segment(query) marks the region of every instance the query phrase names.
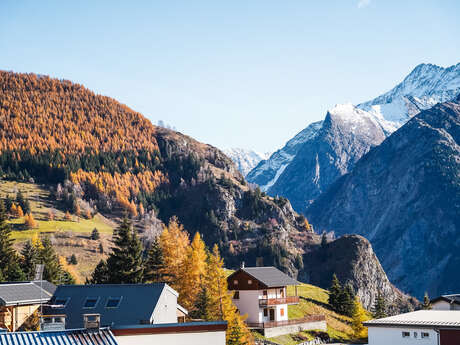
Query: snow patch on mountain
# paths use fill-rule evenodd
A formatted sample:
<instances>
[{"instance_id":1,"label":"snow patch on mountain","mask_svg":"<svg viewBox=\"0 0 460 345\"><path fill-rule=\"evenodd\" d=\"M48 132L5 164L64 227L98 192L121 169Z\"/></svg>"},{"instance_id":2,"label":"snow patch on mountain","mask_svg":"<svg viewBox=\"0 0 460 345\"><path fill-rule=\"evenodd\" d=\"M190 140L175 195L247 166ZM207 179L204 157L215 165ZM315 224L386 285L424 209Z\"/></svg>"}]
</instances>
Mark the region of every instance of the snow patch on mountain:
<instances>
[{"instance_id":1,"label":"snow patch on mountain","mask_svg":"<svg viewBox=\"0 0 460 345\"><path fill-rule=\"evenodd\" d=\"M231 148L229 149L224 149L223 152L236 164L238 169L244 176L256 166L260 161L265 160L270 156L270 152L262 153L256 152L256 151L239 148Z\"/></svg>"}]
</instances>

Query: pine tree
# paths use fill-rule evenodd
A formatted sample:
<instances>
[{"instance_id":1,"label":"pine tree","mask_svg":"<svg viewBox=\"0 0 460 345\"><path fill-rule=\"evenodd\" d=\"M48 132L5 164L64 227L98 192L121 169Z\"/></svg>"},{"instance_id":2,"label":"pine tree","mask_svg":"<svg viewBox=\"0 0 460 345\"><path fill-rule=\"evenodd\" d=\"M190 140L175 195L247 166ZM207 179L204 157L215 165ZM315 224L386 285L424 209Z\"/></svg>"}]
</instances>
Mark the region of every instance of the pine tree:
<instances>
[{"instance_id":1,"label":"pine tree","mask_svg":"<svg viewBox=\"0 0 460 345\"><path fill-rule=\"evenodd\" d=\"M69 263L73 265L77 265L78 263L77 259L75 254L72 254L69 260Z\"/></svg>"},{"instance_id":2,"label":"pine tree","mask_svg":"<svg viewBox=\"0 0 460 345\"><path fill-rule=\"evenodd\" d=\"M352 287L350 283L347 283L343 288L340 294L339 295L339 309L341 314L351 317L353 315L355 304L355 295Z\"/></svg>"},{"instance_id":3,"label":"pine tree","mask_svg":"<svg viewBox=\"0 0 460 345\"><path fill-rule=\"evenodd\" d=\"M104 248L102 243L99 243L99 249L98 247L99 253L103 254L104 252Z\"/></svg>"},{"instance_id":4,"label":"pine tree","mask_svg":"<svg viewBox=\"0 0 460 345\"><path fill-rule=\"evenodd\" d=\"M23 205L21 205L21 206L23 210L24 214L30 213L31 212L31 208L29 200L25 200Z\"/></svg>"},{"instance_id":5,"label":"pine tree","mask_svg":"<svg viewBox=\"0 0 460 345\"><path fill-rule=\"evenodd\" d=\"M0 270L2 274L3 279L9 281L15 281L22 280L25 278L24 274L20 268L19 263L19 259L17 254L13 247L13 241L10 236L11 232L11 229L8 223L6 223L7 218L6 214L6 210L4 204L2 200L0 200Z\"/></svg>"},{"instance_id":6,"label":"pine tree","mask_svg":"<svg viewBox=\"0 0 460 345\"><path fill-rule=\"evenodd\" d=\"M157 238L151 243L151 245L145 265L145 280L148 282L163 282L165 277L164 278L165 265L164 261L163 254L160 244Z\"/></svg>"},{"instance_id":7,"label":"pine tree","mask_svg":"<svg viewBox=\"0 0 460 345\"><path fill-rule=\"evenodd\" d=\"M193 309L189 312L189 316L194 319L202 319L206 321L212 320L209 314L209 311L211 303L211 297L205 284L203 284L195 302Z\"/></svg>"},{"instance_id":8,"label":"pine tree","mask_svg":"<svg viewBox=\"0 0 460 345\"><path fill-rule=\"evenodd\" d=\"M359 340L367 337L367 328L362 323L368 319L365 311L360 302L358 297L356 295L355 300L355 306L352 318L352 323L353 337L357 340Z\"/></svg>"},{"instance_id":9,"label":"pine tree","mask_svg":"<svg viewBox=\"0 0 460 345\"><path fill-rule=\"evenodd\" d=\"M327 244L327 233L325 232L322 233L321 243L321 247L323 247L324 248Z\"/></svg>"},{"instance_id":10,"label":"pine tree","mask_svg":"<svg viewBox=\"0 0 460 345\"><path fill-rule=\"evenodd\" d=\"M24 213L22 208L19 204L16 209L16 215L18 218L22 218L24 215Z\"/></svg>"},{"instance_id":11,"label":"pine tree","mask_svg":"<svg viewBox=\"0 0 460 345\"><path fill-rule=\"evenodd\" d=\"M105 260L101 260L98 264L93 272L91 277L89 281L89 283L94 284L103 284L108 283L110 278L107 264Z\"/></svg>"},{"instance_id":12,"label":"pine tree","mask_svg":"<svg viewBox=\"0 0 460 345\"><path fill-rule=\"evenodd\" d=\"M10 196L11 195L7 195L5 199L5 200L4 204L7 212L10 212L11 210L11 208L13 204L13 202Z\"/></svg>"},{"instance_id":13,"label":"pine tree","mask_svg":"<svg viewBox=\"0 0 460 345\"><path fill-rule=\"evenodd\" d=\"M99 232L97 228L94 228L91 233L91 238L92 240L96 240L100 239L100 235Z\"/></svg>"},{"instance_id":14,"label":"pine tree","mask_svg":"<svg viewBox=\"0 0 460 345\"><path fill-rule=\"evenodd\" d=\"M432 305L431 304L430 299L427 292L425 292L422 306L422 309L427 310L428 310L432 309Z\"/></svg>"},{"instance_id":15,"label":"pine tree","mask_svg":"<svg viewBox=\"0 0 460 345\"><path fill-rule=\"evenodd\" d=\"M190 246L187 251L187 255L182 265L181 279L176 284L179 295L179 303L189 310L193 308L202 283L203 276L205 275L206 269L206 261L207 257L205 244L202 240L200 234L197 232L194 237Z\"/></svg>"},{"instance_id":16,"label":"pine tree","mask_svg":"<svg viewBox=\"0 0 460 345\"><path fill-rule=\"evenodd\" d=\"M132 229L130 221L126 218L125 218L115 232L115 237L114 241L115 247L112 248L112 252L107 261L110 283L141 283L143 280L143 274L144 272L142 256L142 245L137 235Z\"/></svg>"},{"instance_id":17,"label":"pine tree","mask_svg":"<svg viewBox=\"0 0 460 345\"><path fill-rule=\"evenodd\" d=\"M55 284L59 284L61 280L62 269L60 264L59 259L55 251L49 238L45 237L42 241L42 247L39 252L39 262L45 265L44 266L43 279L51 282Z\"/></svg>"},{"instance_id":18,"label":"pine tree","mask_svg":"<svg viewBox=\"0 0 460 345\"><path fill-rule=\"evenodd\" d=\"M63 269L61 275L60 280L60 284L68 285L72 285L76 283L75 280L75 279L68 271L64 270Z\"/></svg>"},{"instance_id":19,"label":"pine tree","mask_svg":"<svg viewBox=\"0 0 460 345\"><path fill-rule=\"evenodd\" d=\"M19 205L24 211L25 201L23 194L21 190L20 189L17 193L16 198L16 204Z\"/></svg>"},{"instance_id":20,"label":"pine tree","mask_svg":"<svg viewBox=\"0 0 460 345\"><path fill-rule=\"evenodd\" d=\"M386 302L383 295L382 295L380 290L379 290L375 301L372 310L373 317L377 319L386 317L387 316L386 309L387 309Z\"/></svg>"},{"instance_id":21,"label":"pine tree","mask_svg":"<svg viewBox=\"0 0 460 345\"><path fill-rule=\"evenodd\" d=\"M342 288L338 279L335 273L334 273L332 278L330 290L329 288L329 295L328 302L332 309L332 310L337 311L340 309L340 304L339 297L341 293L342 289Z\"/></svg>"},{"instance_id":22,"label":"pine tree","mask_svg":"<svg viewBox=\"0 0 460 345\"><path fill-rule=\"evenodd\" d=\"M38 225L33 216L31 213L29 213L25 215L24 219L24 223L27 228L30 229L36 228Z\"/></svg>"},{"instance_id":23,"label":"pine tree","mask_svg":"<svg viewBox=\"0 0 460 345\"><path fill-rule=\"evenodd\" d=\"M23 271L27 280L33 280L35 272L35 267L39 259L39 254L37 249L29 239L24 245L21 251L22 258L21 265Z\"/></svg>"}]
</instances>

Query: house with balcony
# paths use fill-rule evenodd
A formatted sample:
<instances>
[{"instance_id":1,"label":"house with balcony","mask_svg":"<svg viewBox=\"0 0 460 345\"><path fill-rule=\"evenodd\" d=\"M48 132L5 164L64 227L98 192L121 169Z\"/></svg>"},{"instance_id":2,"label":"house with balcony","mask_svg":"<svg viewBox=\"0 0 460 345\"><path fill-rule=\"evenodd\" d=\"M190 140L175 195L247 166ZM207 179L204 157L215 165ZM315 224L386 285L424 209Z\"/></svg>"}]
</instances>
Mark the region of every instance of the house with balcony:
<instances>
[{"instance_id":1,"label":"house with balcony","mask_svg":"<svg viewBox=\"0 0 460 345\"><path fill-rule=\"evenodd\" d=\"M299 298L297 292L297 281L274 267L243 267L233 273L227 278L228 288L233 294L233 301L241 315L247 315L246 322L250 328L259 329L266 337L271 337L279 335L298 332L299 330L318 329L326 330L326 324L324 315L314 315L299 319L289 319L288 314L288 305L299 304ZM295 286L295 295L291 296L288 295L288 286Z\"/></svg>"}]
</instances>

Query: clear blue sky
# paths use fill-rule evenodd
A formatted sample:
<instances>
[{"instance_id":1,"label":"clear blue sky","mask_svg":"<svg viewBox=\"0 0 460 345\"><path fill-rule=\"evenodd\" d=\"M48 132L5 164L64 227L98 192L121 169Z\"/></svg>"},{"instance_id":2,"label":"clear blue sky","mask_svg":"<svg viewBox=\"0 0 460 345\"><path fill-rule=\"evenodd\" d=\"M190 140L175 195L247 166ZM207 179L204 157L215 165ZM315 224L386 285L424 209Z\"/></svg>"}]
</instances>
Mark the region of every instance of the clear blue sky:
<instances>
[{"instance_id":1,"label":"clear blue sky","mask_svg":"<svg viewBox=\"0 0 460 345\"><path fill-rule=\"evenodd\" d=\"M33 72L71 80L82 84L98 93L110 96L141 112L155 123L161 119L184 133L221 148L240 147L263 151L276 149L311 122L323 118L327 109L337 103L349 102L356 103L370 99L391 88L419 63L429 62L444 66L460 62L460 1L399 1L379 0L301 1L260 0L203 1L195 0L173 1L34 1L0 0L0 69L21 72Z\"/></svg>"}]
</instances>

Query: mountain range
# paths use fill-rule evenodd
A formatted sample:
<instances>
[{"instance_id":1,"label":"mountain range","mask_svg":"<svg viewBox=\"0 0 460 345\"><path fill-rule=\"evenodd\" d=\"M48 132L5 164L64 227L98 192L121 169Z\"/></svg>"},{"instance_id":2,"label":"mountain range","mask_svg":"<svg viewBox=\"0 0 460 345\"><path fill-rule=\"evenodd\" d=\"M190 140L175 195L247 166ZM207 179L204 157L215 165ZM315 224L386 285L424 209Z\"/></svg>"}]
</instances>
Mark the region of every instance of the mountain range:
<instances>
[{"instance_id":1,"label":"mountain range","mask_svg":"<svg viewBox=\"0 0 460 345\"><path fill-rule=\"evenodd\" d=\"M460 91L460 64L445 68L430 64L419 64L403 81L386 93L372 100L358 105L346 104L338 105L328 111L324 121L313 123L303 130L267 160L260 162L247 176L248 181L257 184L270 195L287 197L298 212L305 212L308 206L338 178L351 170L356 162L373 147L378 145L408 120L422 110L430 108L436 103L452 100Z\"/></svg>"},{"instance_id":2,"label":"mountain range","mask_svg":"<svg viewBox=\"0 0 460 345\"><path fill-rule=\"evenodd\" d=\"M269 158L270 154L269 152L264 153L260 153L252 150L248 150L240 148L231 148L229 149L224 149L223 151L235 164L240 172L245 176L246 176L248 172L252 170L260 161L265 160Z\"/></svg>"},{"instance_id":3,"label":"mountain range","mask_svg":"<svg viewBox=\"0 0 460 345\"><path fill-rule=\"evenodd\" d=\"M97 95L81 85L44 76L0 71L0 179L40 184L40 188L49 190L50 198L47 202L62 213L86 214L90 217L99 213L115 223L126 215L131 218L145 245L175 216L191 236L199 231L208 246L217 244L228 268L237 268L243 260L249 266L255 266L262 257L264 265L273 265L300 279L314 277L320 286L327 288L335 269L343 283L351 282L368 309L373 305L379 289L385 292L398 310L410 309L414 302L390 283L368 241L362 237L350 236L344 246L341 238L330 240L326 246L304 216L295 212L286 198L269 196L260 190L249 185L232 161L221 151L210 145L204 144L171 129L155 126L139 113L109 97ZM313 263L319 254L328 256L330 263L328 271ZM291 144L294 153L297 144L308 139L309 131L304 131ZM44 224L50 220L40 213L35 213L35 218ZM351 259L345 266L335 266L345 257ZM366 270L360 267L365 262Z\"/></svg>"}]
</instances>

